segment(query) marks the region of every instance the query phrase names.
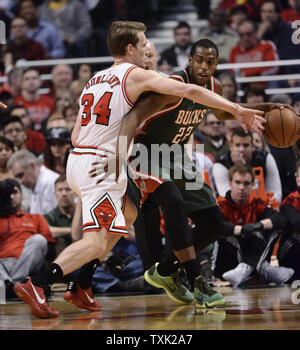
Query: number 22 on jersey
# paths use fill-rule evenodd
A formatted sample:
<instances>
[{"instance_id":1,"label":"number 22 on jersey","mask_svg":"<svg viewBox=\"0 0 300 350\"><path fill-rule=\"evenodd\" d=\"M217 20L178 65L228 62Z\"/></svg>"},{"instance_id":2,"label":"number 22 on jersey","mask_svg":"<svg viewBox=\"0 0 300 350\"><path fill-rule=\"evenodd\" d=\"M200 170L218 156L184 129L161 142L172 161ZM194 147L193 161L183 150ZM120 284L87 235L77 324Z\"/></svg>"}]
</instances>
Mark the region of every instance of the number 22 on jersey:
<instances>
[{"instance_id":1,"label":"number 22 on jersey","mask_svg":"<svg viewBox=\"0 0 300 350\"><path fill-rule=\"evenodd\" d=\"M109 104L112 96L112 92L105 92L102 96L94 106L94 94L90 93L84 94L81 100L81 105L83 106L83 110L81 118L81 125L84 126L88 125L91 120L91 116L96 116L95 123L107 126L109 122L109 119L111 111L109 107ZM92 110L93 107L93 112Z\"/></svg>"}]
</instances>

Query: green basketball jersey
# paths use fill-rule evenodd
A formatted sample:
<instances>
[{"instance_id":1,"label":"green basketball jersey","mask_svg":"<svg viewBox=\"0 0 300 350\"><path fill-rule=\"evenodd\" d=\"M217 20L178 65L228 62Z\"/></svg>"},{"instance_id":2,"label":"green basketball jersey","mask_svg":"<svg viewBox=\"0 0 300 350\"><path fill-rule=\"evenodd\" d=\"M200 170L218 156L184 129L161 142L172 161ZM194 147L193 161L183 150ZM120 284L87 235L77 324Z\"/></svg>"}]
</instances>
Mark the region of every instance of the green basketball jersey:
<instances>
[{"instance_id":1,"label":"green basketball jersey","mask_svg":"<svg viewBox=\"0 0 300 350\"><path fill-rule=\"evenodd\" d=\"M185 144L201 122L204 116L208 112L208 107L194 102L186 98L182 98L175 104L164 107L163 109L149 118L139 126L146 134L145 139L151 144ZM187 69L185 69L173 74L172 77L185 83L190 83L190 78ZM214 90L214 78L212 78L206 86L207 89Z\"/></svg>"},{"instance_id":2,"label":"green basketball jersey","mask_svg":"<svg viewBox=\"0 0 300 350\"><path fill-rule=\"evenodd\" d=\"M142 181L136 180L141 193L151 193L162 183L166 181L173 181L182 193L184 199L187 214L197 210L215 206L216 202L211 189L203 180L202 176L196 169L188 156L183 146L189 141L190 137L201 122L209 107L194 102L182 97L176 104L167 106L141 124L140 127L145 133L136 139L136 144L143 144L148 150L146 157L138 157L137 166L131 163L134 174L144 178ZM164 158L159 152L152 152L155 145L172 147L175 152L174 147L180 147L179 152L171 153L169 159ZM175 73L171 76L185 83L190 83L190 79L187 69ZM214 91L214 78L212 78L205 88Z\"/></svg>"}]
</instances>

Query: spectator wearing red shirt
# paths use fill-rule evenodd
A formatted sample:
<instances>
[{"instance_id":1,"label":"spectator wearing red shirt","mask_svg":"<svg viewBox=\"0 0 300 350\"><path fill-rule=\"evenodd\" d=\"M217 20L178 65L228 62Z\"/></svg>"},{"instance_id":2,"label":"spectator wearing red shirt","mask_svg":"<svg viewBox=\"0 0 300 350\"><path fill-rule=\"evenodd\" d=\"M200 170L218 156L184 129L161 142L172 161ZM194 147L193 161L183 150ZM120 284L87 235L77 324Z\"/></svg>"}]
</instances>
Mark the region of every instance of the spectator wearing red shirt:
<instances>
[{"instance_id":1,"label":"spectator wearing red shirt","mask_svg":"<svg viewBox=\"0 0 300 350\"><path fill-rule=\"evenodd\" d=\"M22 194L20 185L15 179L6 179L0 183L1 194L0 211L0 280L5 281L7 289L9 295L13 285L25 279L28 275L41 269L47 253L47 244L55 242L48 225L47 222L42 215L25 213L21 209Z\"/></svg>"},{"instance_id":2,"label":"spectator wearing red shirt","mask_svg":"<svg viewBox=\"0 0 300 350\"><path fill-rule=\"evenodd\" d=\"M229 174L230 191L227 192L225 197L218 198L218 203L224 219L224 238L219 239L214 253L215 267L214 271L216 275L230 282L234 286L238 286L247 280L250 275L256 272L263 281L279 283L286 283L292 276L295 270L288 268L271 266L267 259L267 257L278 236L280 230L284 228L286 224L285 218L272 208L265 202L259 198L255 198L249 195L255 179L254 171L248 165L242 164L237 164L230 169Z\"/></svg>"},{"instance_id":3,"label":"spectator wearing red shirt","mask_svg":"<svg viewBox=\"0 0 300 350\"><path fill-rule=\"evenodd\" d=\"M260 40L257 35L257 31L256 26L253 22L249 20L245 20L238 25L238 33L240 37L240 44L236 46L232 49L230 54L229 63L259 62L264 61L274 61L279 60L276 47L273 42L269 41ZM279 69L271 62L269 67L241 68L239 72L241 76L247 77L251 76L266 75L274 74L278 73Z\"/></svg>"},{"instance_id":4,"label":"spectator wearing red shirt","mask_svg":"<svg viewBox=\"0 0 300 350\"><path fill-rule=\"evenodd\" d=\"M52 113L54 109L54 99L47 95L40 95L38 91L41 85L41 82L39 72L34 69L30 68L25 70L22 77L22 93L15 98L15 104L20 106L24 106L27 110L29 114L32 124L33 130L42 131L43 123L49 118Z\"/></svg>"},{"instance_id":5,"label":"spectator wearing red shirt","mask_svg":"<svg viewBox=\"0 0 300 350\"><path fill-rule=\"evenodd\" d=\"M31 129L31 120L29 114L27 110L24 106L15 106L11 111L10 115L11 117L15 117L16 116L20 118L24 125L26 132L27 136L27 140L25 145L26 147L29 151L33 151L35 153L41 153L43 152L46 145L44 134L38 131L34 130Z\"/></svg>"},{"instance_id":6,"label":"spectator wearing red shirt","mask_svg":"<svg viewBox=\"0 0 300 350\"><path fill-rule=\"evenodd\" d=\"M281 11L280 15L282 19L283 20L288 23L292 23L297 20L300 20L300 0L288 0L288 4L290 5L290 8L285 9Z\"/></svg>"}]
</instances>

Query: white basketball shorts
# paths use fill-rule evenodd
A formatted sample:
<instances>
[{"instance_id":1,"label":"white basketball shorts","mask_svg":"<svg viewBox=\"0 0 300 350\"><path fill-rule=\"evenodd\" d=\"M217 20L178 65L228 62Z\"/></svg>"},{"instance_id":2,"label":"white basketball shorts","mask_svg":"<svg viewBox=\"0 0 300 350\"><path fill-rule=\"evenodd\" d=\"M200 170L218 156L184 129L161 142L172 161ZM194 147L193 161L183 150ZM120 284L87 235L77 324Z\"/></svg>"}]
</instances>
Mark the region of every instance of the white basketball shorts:
<instances>
[{"instance_id":1,"label":"white basketball shorts","mask_svg":"<svg viewBox=\"0 0 300 350\"><path fill-rule=\"evenodd\" d=\"M90 178L88 172L93 168L92 163L98 161L100 157L105 156L104 152L94 147L79 146L74 148L68 158L66 174L68 183L72 190L81 198L82 204L83 228L83 232L94 231L98 231L105 227L109 234L114 234L128 236L128 232L125 223L125 219L123 213L125 206L125 195L127 184L127 177L125 172L121 174L118 184L114 180L114 175L110 176L99 184L96 184L97 178Z\"/></svg>"}]
</instances>

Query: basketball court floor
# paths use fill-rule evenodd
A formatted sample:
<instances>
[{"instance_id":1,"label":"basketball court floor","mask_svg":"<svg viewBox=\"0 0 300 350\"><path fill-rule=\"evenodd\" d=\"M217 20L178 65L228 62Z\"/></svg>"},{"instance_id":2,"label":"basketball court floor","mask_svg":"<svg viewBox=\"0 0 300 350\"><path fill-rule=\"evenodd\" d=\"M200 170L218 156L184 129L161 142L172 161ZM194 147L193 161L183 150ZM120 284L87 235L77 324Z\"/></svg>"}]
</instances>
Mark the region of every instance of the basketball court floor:
<instances>
[{"instance_id":1,"label":"basketball court floor","mask_svg":"<svg viewBox=\"0 0 300 350\"><path fill-rule=\"evenodd\" d=\"M225 307L204 310L196 309L194 305L180 305L168 298L165 294L118 296L95 296L102 304L102 312L87 312L63 300L63 292L56 292L49 300L49 305L61 311L58 319L39 319L32 316L27 305L17 300L12 300L0 305L0 330L130 330L192 330L300 330L300 281L297 289L290 286L284 286L263 288L236 289L229 287L217 287L216 290L220 291L227 298Z\"/></svg>"}]
</instances>

